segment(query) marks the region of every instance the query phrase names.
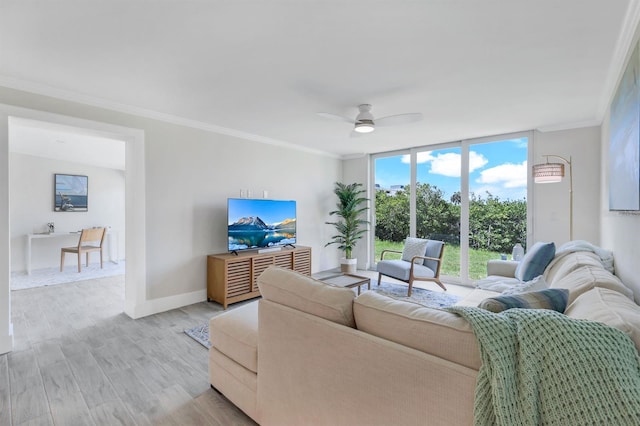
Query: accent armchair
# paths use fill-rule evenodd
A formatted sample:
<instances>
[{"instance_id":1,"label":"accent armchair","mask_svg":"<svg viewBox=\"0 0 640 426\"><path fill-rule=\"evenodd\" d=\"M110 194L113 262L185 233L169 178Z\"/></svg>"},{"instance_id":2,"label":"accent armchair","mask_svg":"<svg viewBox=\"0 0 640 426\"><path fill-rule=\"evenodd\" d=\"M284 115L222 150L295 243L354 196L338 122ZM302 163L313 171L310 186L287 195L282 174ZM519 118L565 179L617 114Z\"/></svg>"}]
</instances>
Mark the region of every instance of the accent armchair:
<instances>
[{"instance_id":1,"label":"accent armchair","mask_svg":"<svg viewBox=\"0 0 640 426\"><path fill-rule=\"evenodd\" d=\"M411 296L414 281L432 281L446 291L446 288L439 279L443 256L445 243L442 241L412 238L407 238L402 252L395 250L383 250L381 254L381 258L377 265L378 277L378 284L379 286L383 275L391 277L408 283L408 296ZM383 259L386 253L397 253L402 255L402 259Z\"/></svg>"}]
</instances>

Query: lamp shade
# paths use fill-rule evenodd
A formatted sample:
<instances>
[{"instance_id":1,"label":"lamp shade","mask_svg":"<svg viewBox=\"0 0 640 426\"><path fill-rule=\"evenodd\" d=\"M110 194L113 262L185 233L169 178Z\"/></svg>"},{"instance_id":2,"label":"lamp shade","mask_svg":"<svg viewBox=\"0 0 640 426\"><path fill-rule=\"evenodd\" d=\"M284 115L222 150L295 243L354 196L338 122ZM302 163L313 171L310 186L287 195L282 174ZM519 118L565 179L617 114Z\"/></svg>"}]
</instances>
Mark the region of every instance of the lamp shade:
<instances>
[{"instance_id":1,"label":"lamp shade","mask_svg":"<svg viewBox=\"0 0 640 426\"><path fill-rule=\"evenodd\" d=\"M561 181L564 176L564 164L558 163L545 163L541 164L533 165L533 175L535 183L556 183Z\"/></svg>"}]
</instances>

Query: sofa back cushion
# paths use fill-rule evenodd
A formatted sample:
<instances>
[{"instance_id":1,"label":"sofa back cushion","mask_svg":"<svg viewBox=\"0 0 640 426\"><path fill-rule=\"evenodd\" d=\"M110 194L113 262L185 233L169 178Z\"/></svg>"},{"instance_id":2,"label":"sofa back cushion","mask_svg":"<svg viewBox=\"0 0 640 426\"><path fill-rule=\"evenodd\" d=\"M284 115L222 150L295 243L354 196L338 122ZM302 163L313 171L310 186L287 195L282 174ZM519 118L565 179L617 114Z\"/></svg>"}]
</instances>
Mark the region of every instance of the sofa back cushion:
<instances>
[{"instance_id":1,"label":"sofa back cushion","mask_svg":"<svg viewBox=\"0 0 640 426\"><path fill-rule=\"evenodd\" d=\"M555 281L561 279L575 270L583 266L589 266L602 267L602 264L597 256L593 253L584 251L579 252L563 253L556 256L545 271L545 279L549 285L551 287Z\"/></svg>"},{"instance_id":2,"label":"sofa back cushion","mask_svg":"<svg viewBox=\"0 0 640 426\"><path fill-rule=\"evenodd\" d=\"M555 254L555 243L551 242L548 243L538 242L529 248L527 252L516 268L515 277L522 282L529 281L538 276L543 274L547 266L551 261Z\"/></svg>"},{"instance_id":3,"label":"sofa back cushion","mask_svg":"<svg viewBox=\"0 0 640 426\"><path fill-rule=\"evenodd\" d=\"M550 288L564 288L570 290L569 305L579 296L595 287L602 288L606 288L621 293L633 301L633 292L621 282L621 280L600 266L583 266L574 270L570 273L561 278L554 281Z\"/></svg>"},{"instance_id":4,"label":"sofa back cushion","mask_svg":"<svg viewBox=\"0 0 640 426\"><path fill-rule=\"evenodd\" d=\"M578 319L583 319L597 321L618 329L629 335L634 342L640 354L640 307L627 297L620 293L606 288L594 288L579 296L574 302L569 305L565 312L567 316Z\"/></svg>"},{"instance_id":5,"label":"sofa back cushion","mask_svg":"<svg viewBox=\"0 0 640 426\"><path fill-rule=\"evenodd\" d=\"M258 278L258 285L263 298L346 326L355 327L353 312L353 302L355 295L352 289L333 286L294 271L274 266L270 266Z\"/></svg>"},{"instance_id":6,"label":"sofa back cushion","mask_svg":"<svg viewBox=\"0 0 640 426\"><path fill-rule=\"evenodd\" d=\"M354 300L354 312L357 328L367 333L474 369L478 370L481 364L479 352L475 337L468 322L458 315L441 310L429 308L421 305L388 297L372 291L367 291Z\"/></svg>"}]
</instances>

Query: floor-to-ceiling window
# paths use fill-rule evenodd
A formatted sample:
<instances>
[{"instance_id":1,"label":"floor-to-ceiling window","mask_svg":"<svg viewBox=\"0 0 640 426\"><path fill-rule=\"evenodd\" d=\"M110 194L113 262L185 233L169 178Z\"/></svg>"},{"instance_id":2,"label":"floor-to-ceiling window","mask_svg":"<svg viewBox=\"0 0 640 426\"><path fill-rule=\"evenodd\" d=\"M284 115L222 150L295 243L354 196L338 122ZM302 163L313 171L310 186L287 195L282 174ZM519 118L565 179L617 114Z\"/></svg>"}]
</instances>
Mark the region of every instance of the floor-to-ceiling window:
<instances>
[{"instance_id":1,"label":"floor-to-ceiling window","mask_svg":"<svg viewBox=\"0 0 640 426\"><path fill-rule=\"evenodd\" d=\"M419 151L415 154L416 162L415 206L416 237L445 241L445 247L441 269L441 274L456 279L460 279L460 239L461 207L460 199L461 189L461 148L459 146Z\"/></svg>"},{"instance_id":2,"label":"floor-to-ceiling window","mask_svg":"<svg viewBox=\"0 0 640 426\"><path fill-rule=\"evenodd\" d=\"M372 177L376 192L372 219L375 226L374 263L380 260L380 252L384 249L402 250L404 238L408 236L442 240L447 243L441 274L453 282L469 283L486 275L486 264L489 259L498 259L502 256L509 257L514 244L519 242L526 247L527 231L527 169L529 133L462 141L443 145L415 148L401 152L383 153L372 156Z\"/></svg>"},{"instance_id":3,"label":"floor-to-ceiling window","mask_svg":"<svg viewBox=\"0 0 640 426\"><path fill-rule=\"evenodd\" d=\"M526 248L527 230L527 176L528 136L509 138L497 138L493 140L470 141L464 146L468 147L469 159L468 175L469 179L468 206L468 276L471 280L486 278L486 264L488 260L502 257L509 257L515 244L520 243Z\"/></svg>"},{"instance_id":4,"label":"floor-to-ceiling window","mask_svg":"<svg viewBox=\"0 0 640 426\"><path fill-rule=\"evenodd\" d=\"M410 211L410 194L411 168L408 155L402 154L391 154L387 156L382 156L374 159L375 179L375 214L374 263L380 260L380 253L386 249L398 249L398 244L402 242L410 233L411 216ZM401 258L392 254L386 259Z\"/></svg>"}]
</instances>

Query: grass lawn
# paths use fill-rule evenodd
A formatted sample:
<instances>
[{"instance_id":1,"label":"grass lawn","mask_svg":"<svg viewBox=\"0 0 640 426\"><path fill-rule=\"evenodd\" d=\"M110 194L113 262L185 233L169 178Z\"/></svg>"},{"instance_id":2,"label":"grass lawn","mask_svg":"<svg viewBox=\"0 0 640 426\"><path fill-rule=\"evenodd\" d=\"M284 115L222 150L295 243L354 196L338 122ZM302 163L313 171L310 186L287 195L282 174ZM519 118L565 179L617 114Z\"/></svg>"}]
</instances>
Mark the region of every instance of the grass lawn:
<instances>
[{"instance_id":1,"label":"grass lawn","mask_svg":"<svg viewBox=\"0 0 640 426\"><path fill-rule=\"evenodd\" d=\"M470 249L469 254L470 258L469 265L471 279L480 279L486 277L486 265L488 260L495 259L500 259L500 253L491 251ZM441 275L460 276L460 247L449 244L445 244L443 264L441 270ZM403 248L403 242L392 242L376 239L375 246L375 261L378 262L382 251L387 249L396 250L401 252ZM386 254L384 259L400 259L400 254Z\"/></svg>"}]
</instances>

